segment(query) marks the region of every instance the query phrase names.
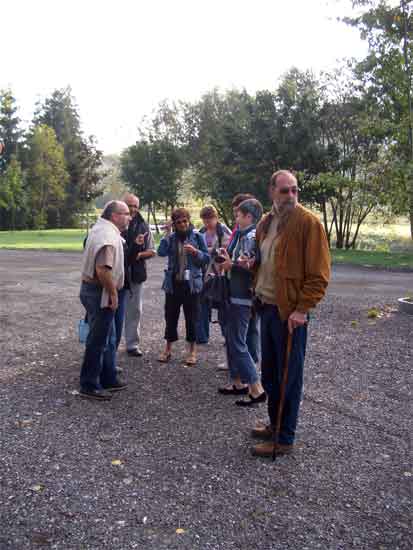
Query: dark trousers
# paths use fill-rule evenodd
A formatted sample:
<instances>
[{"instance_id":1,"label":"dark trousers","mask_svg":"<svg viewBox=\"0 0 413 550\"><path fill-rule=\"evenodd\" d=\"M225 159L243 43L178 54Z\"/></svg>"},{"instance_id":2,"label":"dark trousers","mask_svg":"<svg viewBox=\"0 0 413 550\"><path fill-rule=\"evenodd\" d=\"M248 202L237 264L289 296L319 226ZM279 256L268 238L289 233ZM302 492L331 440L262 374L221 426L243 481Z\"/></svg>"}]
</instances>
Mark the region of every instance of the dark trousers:
<instances>
[{"instance_id":1,"label":"dark trousers","mask_svg":"<svg viewBox=\"0 0 413 550\"><path fill-rule=\"evenodd\" d=\"M264 304L261 313L261 323L262 383L268 398L268 409L271 425L276 425L281 383L285 356L288 330L287 321L281 321L277 306ZM307 336L307 325L294 329L292 345L288 368L288 375L279 441L282 444L292 444L294 441L303 386L303 373Z\"/></svg>"},{"instance_id":2,"label":"dark trousers","mask_svg":"<svg viewBox=\"0 0 413 550\"><path fill-rule=\"evenodd\" d=\"M102 289L94 284L82 283L80 294L80 299L87 312L87 316L89 327L89 333L87 338L85 352L81 369L80 378L80 385L82 389L87 390L100 389L103 387L108 387L116 383L116 345L115 324L114 320L115 312L109 308L100 308Z\"/></svg>"},{"instance_id":3,"label":"dark trousers","mask_svg":"<svg viewBox=\"0 0 413 550\"><path fill-rule=\"evenodd\" d=\"M180 282L174 282L173 294L165 293L165 319L166 323L165 338L168 342L174 342L178 340L178 334L177 330L181 307L183 307L186 329L186 340L191 343L196 341L196 331L200 310L200 294L191 294L188 283L185 281Z\"/></svg>"}]
</instances>

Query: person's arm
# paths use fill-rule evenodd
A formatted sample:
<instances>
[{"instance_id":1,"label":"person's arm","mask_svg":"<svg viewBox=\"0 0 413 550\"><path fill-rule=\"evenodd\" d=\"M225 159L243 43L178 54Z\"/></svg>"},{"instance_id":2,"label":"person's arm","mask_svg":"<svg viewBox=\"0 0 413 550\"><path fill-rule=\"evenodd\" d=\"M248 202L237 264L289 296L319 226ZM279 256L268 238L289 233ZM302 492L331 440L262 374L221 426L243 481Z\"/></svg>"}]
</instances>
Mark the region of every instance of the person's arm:
<instances>
[{"instance_id":1,"label":"person's arm","mask_svg":"<svg viewBox=\"0 0 413 550\"><path fill-rule=\"evenodd\" d=\"M108 307L114 310L116 310L118 306L118 293L112 277L112 270L114 259L114 250L112 246L105 246L100 249L96 257L96 264L95 268L97 277L101 285L107 292L109 296L109 302Z\"/></svg>"},{"instance_id":2,"label":"person's arm","mask_svg":"<svg viewBox=\"0 0 413 550\"><path fill-rule=\"evenodd\" d=\"M307 321L308 312L318 304L324 296L327 288L330 276L331 264L330 252L326 235L323 227L317 219L310 219L308 227L305 228L306 234L304 254L305 256L305 276L302 288L299 293L297 305L295 310L290 316L288 322L289 329L291 334L296 327L304 325Z\"/></svg>"},{"instance_id":3,"label":"person's arm","mask_svg":"<svg viewBox=\"0 0 413 550\"><path fill-rule=\"evenodd\" d=\"M113 281L111 268L105 265L96 265L96 271L97 277L101 285L105 288L109 295L109 306L107 306L113 310L116 310L118 306L118 295L116 287Z\"/></svg>"},{"instance_id":4,"label":"person's arm","mask_svg":"<svg viewBox=\"0 0 413 550\"><path fill-rule=\"evenodd\" d=\"M210 258L204 236L198 232L199 237L197 238L198 244L198 248L196 248L190 244L185 244L184 247L185 252L191 254L193 259L194 265L199 268L205 265L208 265Z\"/></svg>"},{"instance_id":5,"label":"person's arm","mask_svg":"<svg viewBox=\"0 0 413 550\"><path fill-rule=\"evenodd\" d=\"M156 256L155 244L152 232L151 233L150 229L146 235L146 245L145 242L145 235L144 237L143 244L145 244L145 249L142 251L138 252L137 256L137 260L142 259L148 259L153 257Z\"/></svg>"},{"instance_id":6,"label":"person's arm","mask_svg":"<svg viewBox=\"0 0 413 550\"><path fill-rule=\"evenodd\" d=\"M157 254L161 257L165 257L169 255L170 248L170 244L172 228L171 224L167 224L166 230L164 235L161 239L160 243L157 250Z\"/></svg>"}]
</instances>

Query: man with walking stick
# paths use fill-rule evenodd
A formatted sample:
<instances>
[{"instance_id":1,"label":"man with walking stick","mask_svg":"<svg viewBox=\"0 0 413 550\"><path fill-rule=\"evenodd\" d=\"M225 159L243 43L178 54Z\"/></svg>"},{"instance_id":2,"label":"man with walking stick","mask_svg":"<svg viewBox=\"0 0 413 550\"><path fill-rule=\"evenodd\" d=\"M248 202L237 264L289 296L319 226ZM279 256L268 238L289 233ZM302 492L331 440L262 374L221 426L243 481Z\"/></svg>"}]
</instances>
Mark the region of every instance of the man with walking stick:
<instances>
[{"instance_id":1,"label":"man with walking stick","mask_svg":"<svg viewBox=\"0 0 413 550\"><path fill-rule=\"evenodd\" d=\"M252 454L261 458L290 453L293 449L303 384L303 371L307 337L308 314L324 296L330 278L330 257L327 239L322 225L316 216L298 203L298 185L295 176L290 171L280 170L272 175L269 186L269 192L273 205L271 212L263 218L257 228L256 236L261 255L261 259L256 276L255 292L261 320L262 382L268 398L269 424L259 424L252 431L252 437L265 441L252 447Z\"/></svg>"}]
</instances>

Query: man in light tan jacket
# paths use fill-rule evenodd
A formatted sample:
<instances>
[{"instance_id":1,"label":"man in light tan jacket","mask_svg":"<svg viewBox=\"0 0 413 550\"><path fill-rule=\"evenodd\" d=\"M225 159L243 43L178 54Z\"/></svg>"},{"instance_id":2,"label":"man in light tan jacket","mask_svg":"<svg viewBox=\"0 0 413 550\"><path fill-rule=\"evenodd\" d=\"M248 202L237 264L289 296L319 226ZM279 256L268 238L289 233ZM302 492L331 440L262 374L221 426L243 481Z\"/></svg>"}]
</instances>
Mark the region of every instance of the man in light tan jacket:
<instances>
[{"instance_id":1,"label":"man in light tan jacket","mask_svg":"<svg viewBox=\"0 0 413 550\"><path fill-rule=\"evenodd\" d=\"M291 172L280 170L271 177L269 191L273 204L272 211L263 218L257 228L257 241L260 251L261 260L256 273L255 292L259 306L261 322L262 382L268 398L269 425L258 425L252 432L252 436L267 441L252 448L254 456L272 456L274 448L272 440L279 408L281 382L289 332L292 337L292 347L288 364L288 376L278 444L275 451L280 454L290 453L293 449L303 384L303 371L307 337L308 314L324 296L330 277L330 255L327 239L322 225L317 217L298 203L298 186L296 178Z\"/></svg>"},{"instance_id":2,"label":"man in light tan jacket","mask_svg":"<svg viewBox=\"0 0 413 550\"><path fill-rule=\"evenodd\" d=\"M80 374L80 397L98 400L110 400L113 392L125 389L127 385L118 379L116 369L116 332L114 322L115 313L118 306L118 291L124 286L124 263L123 240L120 233L127 228L130 219L129 210L126 204L120 201L111 201L105 207L101 216L91 230L88 235L83 256L82 273L82 282L80 292L80 300L86 310L88 323L90 327Z\"/></svg>"}]
</instances>

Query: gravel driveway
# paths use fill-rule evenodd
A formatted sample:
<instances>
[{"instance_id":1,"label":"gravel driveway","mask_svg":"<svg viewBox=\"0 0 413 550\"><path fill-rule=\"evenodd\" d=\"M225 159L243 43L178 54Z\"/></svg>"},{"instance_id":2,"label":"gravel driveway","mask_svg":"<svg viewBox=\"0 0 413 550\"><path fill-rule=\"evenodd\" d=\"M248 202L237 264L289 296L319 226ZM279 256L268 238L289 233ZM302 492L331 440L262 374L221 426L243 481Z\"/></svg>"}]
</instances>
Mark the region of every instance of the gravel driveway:
<instances>
[{"instance_id":1,"label":"gravel driveway","mask_svg":"<svg viewBox=\"0 0 413 550\"><path fill-rule=\"evenodd\" d=\"M202 349L198 368L183 368L178 359L184 348L180 342L177 360L166 366L155 361L162 344L163 325L161 283L163 261L153 259L145 292L142 359L133 359L120 352L119 361L129 382L129 389L106 403L83 401L76 394L82 349L76 338L76 324L82 313L78 298L80 254L1 251L0 256L1 308L0 312L2 353L0 371L0 549L18 550L44 548L67 550L138 549L264 550L287 549L412 549L411 375L413 363L413 318L394 311L394 298L413 290L413 275L342 268L336 269L330 293L312 319L305 374L306 379L296 453L273 462L251 458L249 429L257 419L265 419L265 407L247 411L234 406L232 397L218 396L216 389L226 376L215 367L224 361L222 339L215 327L212 343ZM379 308L379 318L368 319L368 309Z\"/></svg>"}]
</instances>

